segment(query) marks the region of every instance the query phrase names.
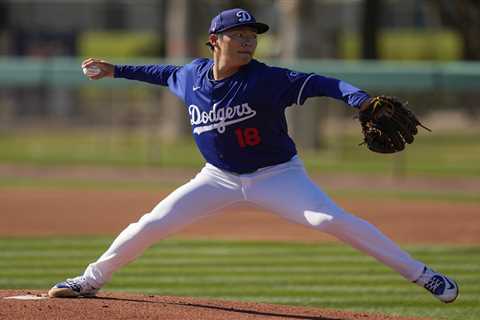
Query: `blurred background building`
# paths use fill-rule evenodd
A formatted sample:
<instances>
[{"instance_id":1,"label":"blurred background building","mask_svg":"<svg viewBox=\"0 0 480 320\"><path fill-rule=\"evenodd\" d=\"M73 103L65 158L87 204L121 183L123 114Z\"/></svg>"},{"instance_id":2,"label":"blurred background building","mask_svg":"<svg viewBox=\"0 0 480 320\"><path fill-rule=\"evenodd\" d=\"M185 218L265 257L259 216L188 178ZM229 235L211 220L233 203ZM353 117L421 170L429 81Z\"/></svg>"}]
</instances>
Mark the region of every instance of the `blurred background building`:
<instances>
[{"instance_id":1,"label":"blurred background building","mask_svg":"<svg viewBox=\"0 0 480 320\"><path fill-rule=\"evenodd\" d=\"M257 19L270 25L272 31L260 37L257 58L272 64L339 77L375 94L398 95L408 100L422 116L430 116L441 111L449 115L454 111L458 121L450 126L476 126L479 117L480 67L475 61L480 59L480 2L473 0L452 1L442 0L212 0L0 0L0 134L20 128L56 128L60 127L111 130L129 133L141 132L150 141L179 139L189 133L187 115L178 100L165 89L121 80L104 80L94 83L85 79L81 73L80 62L87 57L101 57L116 63L184 63L197 56L209 56L208 48L204 46L210 21L219 11L233 7L242 7L252 11ZM332 126L345 130L345 123L351 123L352 113L337 102L323 99L312 99L308 107L288 114L291 130L299 144L306 148L325 148L322 138L326 128Z\"/></svg>"}]
</instances>

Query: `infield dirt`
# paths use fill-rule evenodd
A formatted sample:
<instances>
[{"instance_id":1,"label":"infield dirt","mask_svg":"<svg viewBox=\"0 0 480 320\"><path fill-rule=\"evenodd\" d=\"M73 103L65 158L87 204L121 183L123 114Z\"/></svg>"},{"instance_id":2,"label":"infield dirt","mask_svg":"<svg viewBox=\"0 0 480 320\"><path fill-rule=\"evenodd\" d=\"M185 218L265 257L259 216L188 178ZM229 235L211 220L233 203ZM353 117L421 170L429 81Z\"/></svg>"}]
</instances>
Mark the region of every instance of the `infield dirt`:
<instances>
[{"instance_id":1,"label":"infield dirt","mask_svg":"<svg viewBox=\"0 0 480 320\"><path fill-rule=\"evenodd\" d=\"M45 294L38 291L0 291L0 320L12 320L71 319L75 320L92 319L107 319L111 320L124 319L201 320L245 320L249 319L276 320L283 319L314 320L418 320L428 318L412 318L387 316L378 314L358 313L315 308L295 307L291 306L215 300L205 299L196 299L185 297L177 297L110 293L101 293L98 298L62 299L52 299L28 301L3 299L5 297L28 294Z\"/></svg>"},{"instance_id":2,"label":"infield dirt","mask_svg":"<svg viewBox=\"0 0 480 320\"><path fill-rule=\"evenodd\" d=\"M96 235L114 235L152 209L158 201L168 194L164 192L136 191L64 190L58 189L38 190L14 188L0 191L0 235L8 236ZM480 219L478 204L423 201L379 200L342 199L335 199L344 209L373 223L391 238L402 243L447 244L480 244ZM175 237L188 238L245 240L316 241L335 241L330 236L302 226L293 224L272 214L253 207L245 206L237 206L219 214L199 221L176 234Z\"/></svg>"}]
</instances>

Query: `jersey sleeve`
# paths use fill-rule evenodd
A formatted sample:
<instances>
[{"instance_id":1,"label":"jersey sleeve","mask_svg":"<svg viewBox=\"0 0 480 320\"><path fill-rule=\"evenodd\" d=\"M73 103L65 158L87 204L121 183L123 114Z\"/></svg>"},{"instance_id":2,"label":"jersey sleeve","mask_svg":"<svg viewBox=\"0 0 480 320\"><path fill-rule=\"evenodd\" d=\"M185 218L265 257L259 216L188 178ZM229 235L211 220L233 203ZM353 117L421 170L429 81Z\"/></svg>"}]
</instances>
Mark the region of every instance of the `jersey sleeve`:
<instances>
[{"instance_id":1,"label":"jersey sleeve","mask_svg":"<svg viewBox=\"0 0 480 320\"><path fill-rule=\"evenodd\" d=\"M277 68L275 78L271 79L272 83L276 83L276 90L281 93L279 98L279 102L282 106L287 107L293 105L303 105L307 98L325 96L341 100L348 104L349 106L358 108L369 96L367 93L346 82L333 78L323 76L313 73L306 73L294 71L287 69Z\"/></svg>"},{"instance_id":2,"label":"jersey sleeve","mask_svg":"<svg viewBox=\"0 0 480 320\"><path fill-rule=\"evenodd\" d=\"M115 78L122 78L141 81L163 86L167 86L171 92L184 101L185 101L186 87L187 77L189 66L188 64L184 66L166 65L144 65L140 66L120 65L116 65L114 75Z\"/></svg>"},{"instance_id":3,"label":"jersey sleeve","mask_svg":"<svg viewBox=\"0 0 480 320\"><path fill-rule=\"evenodd\" d=\"M139 66L123 65L115 65L114 74L114 78L122 78L141 81L163 86L169 86L169 79L177 74L182 68L181 66L167 65L143 65Z\"/></svg>"},{"instance_id":4,"label":"jersey sleeve","mask_svg":"<svg viewBox=\"0 0 480 320\"><path fill-rule=\"evenodd\" d=\"M311 73L311 77L306 80L302 91L299 95L297 104L302 105L308 97L325 96L344 101L348 105L355 108L359 108L364 101L371 97L366 92L344 81Z\"/></svg>"}]
</instances>

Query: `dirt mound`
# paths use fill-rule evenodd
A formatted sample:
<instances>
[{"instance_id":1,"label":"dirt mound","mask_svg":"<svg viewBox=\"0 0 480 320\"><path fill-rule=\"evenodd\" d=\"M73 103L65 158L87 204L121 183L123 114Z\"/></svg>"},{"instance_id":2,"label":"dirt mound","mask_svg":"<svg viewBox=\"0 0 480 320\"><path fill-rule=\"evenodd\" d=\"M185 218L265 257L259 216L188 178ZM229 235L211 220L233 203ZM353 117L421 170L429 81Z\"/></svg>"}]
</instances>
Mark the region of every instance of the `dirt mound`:
<instances>
[{"instance_id":1,"label":"dirt mound","mask_svg":"<svg viewBox=\"0 0 480 320\"><path fill-rule=\"evenodd\" d=\"M82 319L107 319L111 320L122 319L182 319L186 320L193 319L231 320L256 319L268 320L279 319L354 320L419 320L420 318L395 317L376 314L359 313L313 308L294 307L282 305L262 304L250 302L241 302L191 298L187 297L174 297L116 293L102 292L97 298L89 299L51 299L29 300L4 299L8 297L23 295L33 295L41 298L46 292L30 290L11 290L7 291L0 291L0 319L10 320L17 319L69 319L73 320Z\"/></svg>"}]
</instances>

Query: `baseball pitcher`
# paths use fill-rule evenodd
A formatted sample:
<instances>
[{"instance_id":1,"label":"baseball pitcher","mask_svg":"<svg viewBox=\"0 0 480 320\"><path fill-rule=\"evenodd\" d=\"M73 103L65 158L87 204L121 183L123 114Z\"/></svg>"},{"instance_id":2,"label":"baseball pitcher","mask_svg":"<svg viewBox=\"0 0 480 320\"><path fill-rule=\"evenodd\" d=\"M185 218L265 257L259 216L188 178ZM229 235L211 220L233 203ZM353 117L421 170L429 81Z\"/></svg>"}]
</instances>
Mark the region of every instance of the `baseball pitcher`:
<instances>
[{"instance_id":1,"label":"baseball pitcher","mask_svg":"<svg viewBox=\"0 0 480 320\"><path fill-rule=\"evenodd\" d=\"M253 59L257 43L257 35L267 32L270 26L258 22L250 12L242 9L230 9L222 12L212 19L207 44L211 49L212 59L201 58L183 66L165 65L115 65L99 59L86 59L82 65L88 78L96 80L108 77L136 80L166 87L183 101L189 115L193 137L206 163L202 170L190 181L177 189L155 206L152 211L144 215L121 232L105 253L87 267L83 275L56 284L49 292L50 297L93 297L101 287L110 280L113 273L141 255L148 247L198 219L215 214L229 205L241 202L254 204L293 222L325 232L378 260L408 280L425 288L444 303L454 302L459 292L456 282L413 258L371 224L345 211L332 201L307 175L294 143L288 134L285 110L291 106L302 106L308 98L325 96L344 101L348 106L358 109L365 144L375 152L389 153L403 150L406 143L411 143L420 123L401 101L391 97L374 97L346 82L312 73L305 73L268 65Z\"/></svg>"}]
</instances>

